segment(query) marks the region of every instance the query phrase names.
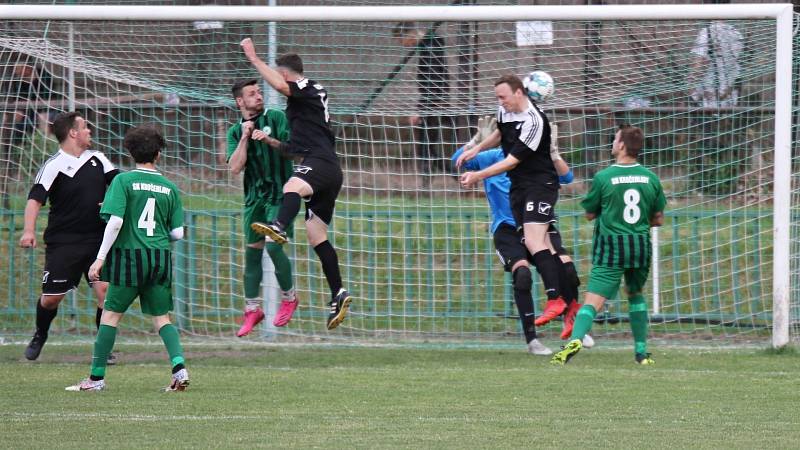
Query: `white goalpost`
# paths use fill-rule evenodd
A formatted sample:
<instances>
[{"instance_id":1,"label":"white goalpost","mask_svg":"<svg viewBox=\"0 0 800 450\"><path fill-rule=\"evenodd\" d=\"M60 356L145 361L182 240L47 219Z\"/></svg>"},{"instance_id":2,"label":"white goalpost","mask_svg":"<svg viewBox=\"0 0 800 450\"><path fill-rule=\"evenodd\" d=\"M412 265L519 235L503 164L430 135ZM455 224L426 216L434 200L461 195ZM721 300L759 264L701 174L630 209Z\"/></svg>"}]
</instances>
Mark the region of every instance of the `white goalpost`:
<instances>
[{"instance_id":1,"label":"white goalpost","mask_svg":"<svg viewBox=\"0 0 800 450\"><path fill-rule=\"evenodd\" d=\"M127 163L118 143L125 127L148 121L165 128L174 153L165 156L164 172L179 185L187 200L187 241L176 248L175 298L179 325L188 332L205 336L230 336L242 304L241 181L231 176L224 165L225 131L237 118L228 89L234 79L255 75L238 50L239 39L252 35L268 61L282 51L298 51L307 62L309 76L328 87L345 178L332 230L346 281L357 298L352 315L336 333L324 331L324 279L302 235L289 247L302 307L286 329L269 328L264 336L271 339L322 339L364 341L476 341L480 343L518 339L507 279L495 259L487 228L488 207L480 192L464 192L453 181L446 160L468 138L477 116L494 113L491 81L502 73L525 74L540 67L555 77L556 97L543 108L560 125L562 147L580 180L563 188L559 205L565 247L573 250L582 280L588 276L591 227L579 221L578 201L593 173L608 164L606 137L619 120L640 120L649 139L645 162L666 182L670 225L654 234L653 288L653 332L686 340L699 335L730 342L769 340L776 349L792 341L793 301L792 204L793 13L791 4L540 6L271 6L192 6L0 5L0 65L9 80L24 67L34 67L38 77L52 76L47 88L27 97L10 88L0 93L3 114L2 186L10 236L21 217L18 207L52 141L18 125L20 117L44 117L50 111L81 110L93 119L100 147L124 168ZM693 82L691 60L696 34L709 20L738 23L747 46L741 57L741 103L713 109L688 101ZM441 36L449 75L450 100L437 111L417 111L416 51L393 42L391 28L403 21L416 22L428 34ZM8 249L9 271L0 282L10 303L0 306L0 318L20 327L32 317L23 302L35 288L36 257ZM612 303L603 328L608 336L622 333L622 303ZM440 172L419 170L420 147L437 148ZM435 117L441 128L433 139L407 120L409 116ZM545 34L521 38L520 23L528 23ZM267 107L281 107L279 98L265 94ZM196 23L219 23L207 29Z\"/></svg>"}]
</instances>

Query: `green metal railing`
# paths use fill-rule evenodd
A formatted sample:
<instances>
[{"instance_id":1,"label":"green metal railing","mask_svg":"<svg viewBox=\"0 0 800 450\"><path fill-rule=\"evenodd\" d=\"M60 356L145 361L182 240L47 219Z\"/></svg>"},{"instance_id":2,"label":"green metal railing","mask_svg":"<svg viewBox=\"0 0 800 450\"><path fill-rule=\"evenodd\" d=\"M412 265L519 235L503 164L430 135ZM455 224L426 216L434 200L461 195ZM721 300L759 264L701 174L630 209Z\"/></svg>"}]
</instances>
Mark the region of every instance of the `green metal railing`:
<instances>
[{"instance_id":1,"label":"green metal railing","mask_svg":"<svg viewBox=\"0 0 800 450\"><path fill-rule=\"evenodd\" d=\"M339 211L332 229L339 252L345 280L357 285L361 300L357 307L363 329L377 331L402 317L404 325L419 331L433 330L443 333L471 332L467 321L479 323L499 317L516 318L508 275L501 272L488 231L482 226L489 221L488 215L457 212L435 212L349 211ZM671 210L661 233L660 283L661 312L651 318L653 322L686 322L746 326L768 326L771 321L771 264L761 265L771 259L771 218L758 211L703 211ZM187 237L174 245L174 292L176 320L180 327L193 333L216 335L241 312L241 212L237 210L194 210L186 212ZM28 332L33 322L43 257L41 249L34 251L17 248L23 211L2 210L0 216L6 240L0 251L8 269L0 273L2 292L0 300L0 333ZM592 229L577 211L562 213L559 226L585 284L588 277ZM328 292L312 249L298 237L298 243L287 248L294 263L298 288L317 293ZM62 306L63 316L77 316L75 328L93 332L94 307L86 289L80 289L77 301ZM604 320L624 320L627 302L612 298ZM323 308L301 308L295 317L320 322L325 313ZM150 327L137 309L129 314L138 318L133 326ZM534 293L542 292L538 281L534 280Z\"/></svg>"}]
</instances>

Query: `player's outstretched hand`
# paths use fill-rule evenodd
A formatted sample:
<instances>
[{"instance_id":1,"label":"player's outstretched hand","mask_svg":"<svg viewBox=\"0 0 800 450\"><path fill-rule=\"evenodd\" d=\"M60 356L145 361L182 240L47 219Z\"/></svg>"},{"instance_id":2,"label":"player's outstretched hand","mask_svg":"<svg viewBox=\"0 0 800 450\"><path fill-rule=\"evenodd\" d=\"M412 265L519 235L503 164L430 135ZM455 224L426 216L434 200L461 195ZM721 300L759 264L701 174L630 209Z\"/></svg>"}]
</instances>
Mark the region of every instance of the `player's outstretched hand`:
<instances>
[{"instance_id":1,"label":"player's outstretched hand","mask_svg":"<svg viewBox=\"0 0 800 450\"><path fill-rule=\"evenodd\" d=\"M481 179L477 172L464 172L460 177L460 181L461 185L465 188L469 188L477 184Z\"/></svg>"},{"instance_id":2,"label":"player's outstretched hand","mask_svg":"<svg viewBox=\"0 0 800 450\"><path fill-rule=\"evenodd\" d=\"M497 128L497 118L487 115L478 119L478 132L480 136L480 140L483 140L489 137Z\"/></svg>"},{"instance_id":3,"label":"player's outstretched hand","mask_svg":"<svg viewBox=\"0 0 800 450\"><path fill-rule=\"evenodd\" d=\"M249 38L244 38L240 43L240 44L245 55L249 60L257 59L257 55L253 41Z\"/></svg>"},{"instance_id":4,"label":"player's outstretched hand","mask_svg":"<svg viewBox=\"0 0 800 450\"><path fill-rule=\"evenodd\" d=\"M22 236L19 242L20 247L25 248L36 248L36 242L35 233L31 232L24 231Z\"/></svg>"},{"instance_id":5,"label":"player's outstretched hand","mask_svg":"<svg viewBox=\"0 0 800 450\"><path fill-rule=\"evenodd\" d=\"M90 267L88 271L88 276L91 281L100 281L100 272L104 264L104 260L97 259Z\"/></svg>"},{"instance_id":6,"label":"player's outstretched hand","mask_svg":"<svg viewBox=\"0 0 800 450\"><path fill-rule=\"evenodd\" d=\"M459 157L456 162L456 169L460 169L463 165L463 164L472 159L476 156L478 152L473 148L465 149Z\"/></svg>"}]
</instances>

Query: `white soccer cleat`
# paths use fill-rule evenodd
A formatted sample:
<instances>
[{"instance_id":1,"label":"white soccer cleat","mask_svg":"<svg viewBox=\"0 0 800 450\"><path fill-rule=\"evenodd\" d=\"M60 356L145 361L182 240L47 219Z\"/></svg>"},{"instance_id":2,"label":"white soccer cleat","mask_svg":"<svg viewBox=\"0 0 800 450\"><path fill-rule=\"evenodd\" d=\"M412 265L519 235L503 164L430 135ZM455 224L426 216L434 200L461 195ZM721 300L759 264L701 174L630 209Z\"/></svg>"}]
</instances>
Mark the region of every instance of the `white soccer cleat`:
<instances>
[{"instance_id":1,"label":"white soccer cleat","mask_svg":"<svg viewBox=\"0 0 800 450\"><path fill-rule=\"evenodd\" d=\"M582 347L585 348L590 348L594 346L595 342L593 338L588 334L586 334L582 340Z\"/></svg>"},{"instance_id":2,"label":"white soccer cleat","mask_svg":"<svg viewBox=\"0 0 800 450\"><path fill-rule=\"evenodd\" d=\"M82 391L101 391L105 389L105 380L100 380L94 381L87 378L83 380L79 383L75 385L69 386L64 389L67 391L79 392Z\"/></svg>"},{"instance_id":3,"label":"white soccer cleat","mask_svg":"<svg viewBox=\"0 0 800 450\"><path fill-rule=\"evenodd\" d=\"M184 391L188 386L190 382L189 379L188 371L184 368L173 374L172 375L172 380L169 386L165 387L163 391L167 392Z\"/></svg>"},{"instance_id":4,"label":"white soccer cleat","mask_svg":"<svg viewBox=\"0 0 800 450\"><path fill-rule=\"evenodd\" d=\"M552 354L552 351L544 345L537 339L535 339L528 343L528 353L539 356L547 356Z\"/></svg>"}]
</instances>

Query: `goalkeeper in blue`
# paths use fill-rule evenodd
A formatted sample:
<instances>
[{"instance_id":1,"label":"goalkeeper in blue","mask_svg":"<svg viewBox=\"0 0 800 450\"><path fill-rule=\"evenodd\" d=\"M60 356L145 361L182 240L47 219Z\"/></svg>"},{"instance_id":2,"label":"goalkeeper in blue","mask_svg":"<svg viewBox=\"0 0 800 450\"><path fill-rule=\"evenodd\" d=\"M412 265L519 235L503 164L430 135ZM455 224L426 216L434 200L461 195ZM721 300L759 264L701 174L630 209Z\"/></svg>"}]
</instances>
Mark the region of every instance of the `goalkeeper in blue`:
<instances>
[{"instance_id":1,"label":"goalkeeper in blue","mask_svg":"<svg viewBox=\"0 0 800 450\"><path fill-rule=\"evenodd\" d=\"M629 303L629 319L634 342L634 357L637 364L648 365L654 363L647 346L648 322L647 306L642 291L649 273L651 244L649 228L662 225L666 199L659 179L656 174L640 165L636 160L644 145L644 135L641 129L623 124L616 133L612 148L615 164L595 174L589 193L581 203L589 220L595 220L591 270L585 304L578 312L569 343L559 352L554 355L551 362L557 365L564 365L582 349L581 338L590 330L598 310L602 308L606 300L616 295L623 276Z\"/></svg>"},{"instance_id":2,"label":"goalkeeper in blue","mask_svg":"<svg viewBox=\"0 0 800 450\"><path fill-rule=\"evenodd\" d=\"M553 353L537 339L536 326L534 319L534 305L531 291L532 275L528 265L532 258L524 243L524 235L516 224L511 208L509 194L511 183L505 172L483 180L484 187L492 218L491 230L497 254L506 272L511 272L514 291L514 297L529 353L536 355L549 355ZM555 226L551 226L548 232L548 237L556 250L564 270L560 279L561 290L570 303L564 314L564 329L562 333L562 340L570 336L575 315L580 307L577 301L577 289L580 283L573 261L562 244L560 233ZM557 127L552 124L551 156L559 176L559 184L569 184L573 179L572 171L558 153L557 143ZM464 167L468 170L480 170L504 159L503 150L498 147L481 152L473 159L465 163ZM451 158L453 165L466 148L480 141L494 131L495 119L487 116L478 120L478 131L471 141L456 151ZM593 345L592 337L587 335L584 343L587 348Z\"/></svg>"},{"instance_id":3,"label":"goalkeeper in blue","mask_svg":"<svg viewBox=\"0 0 800 450\"><path fill-rule=\"evenodd\" d=\"M99 214L107 223L96 261L89 267L89 278L94 281L101 279L110 283L94 346L90 377L77 384L67 387L67 391L97 391L105 389L106 359L114 344L118 324L135 299L139 297L142 313L153 317L155 328L165 344L172 368L171 380L165 391L182 391L189 385L189 378L177 328L170 321L169 313L173 308L171 285L172 268L170 242L183 238L183 208L177 187L155 169L155 164L166 142L159 131L146 125L129 129L122 144L130 153L136 164L136 168L115 177L105 195Z\"/></svg>"}]
</instances>

